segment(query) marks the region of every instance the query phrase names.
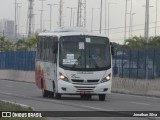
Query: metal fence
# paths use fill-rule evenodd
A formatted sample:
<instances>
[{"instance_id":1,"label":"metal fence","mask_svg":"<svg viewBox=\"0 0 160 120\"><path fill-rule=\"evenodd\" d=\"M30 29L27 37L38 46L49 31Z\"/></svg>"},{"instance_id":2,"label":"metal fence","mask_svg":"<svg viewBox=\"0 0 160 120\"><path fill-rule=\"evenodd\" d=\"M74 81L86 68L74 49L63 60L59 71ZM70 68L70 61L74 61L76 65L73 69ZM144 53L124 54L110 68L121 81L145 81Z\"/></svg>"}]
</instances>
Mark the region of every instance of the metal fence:
<instances>
[{"instance_id":1,"label":"metal fence","mask_svg":"<svg viewBox=\"0 0 160 120\"><path fill-rule=\"evenodd\" d=\"M19 70L30 71L34 71L35 67L35 53L36 55L35 51L10 51L8 52L0 52L0 69L7 70L5 69L14 70Z\"/></svg>"},{"instance_id":2,"label":"metal fence","mask_svg":"<svg viewBox=\"0 0 160 120\"><path fill-rule=\"evenodd\" d=\"M113 75L117 77L128 78L145 79L146 77L146 76L151 79L153 79L157 77L160 77L160 49L150 49L152 50L145 51L137 50L133 51L133 50L128 51L122 50L124 51L116 51L116 53L113 57L113 62L112 60L113 68ZM0 52L0 69L3 70L7 70L7 69L11 70L15 70L34 71L35 69L35 51L10 51L8 52Z\"/></svg>"},{"instance_id":3,"label":"metal fence","mask_svg":"<svg viewBox=\"0 0 160 120\"><path fill-rule=\"evenodd\" d=\"M124 51L126 50L120 51L116 51L115 57L114 55L113 58L113 70L114 76L123 77L131 78L144 79L146 78L153 79L157 77L160 77L160 49L151 49L149 50L134 50Z\"/></svg>"}]
</instances>

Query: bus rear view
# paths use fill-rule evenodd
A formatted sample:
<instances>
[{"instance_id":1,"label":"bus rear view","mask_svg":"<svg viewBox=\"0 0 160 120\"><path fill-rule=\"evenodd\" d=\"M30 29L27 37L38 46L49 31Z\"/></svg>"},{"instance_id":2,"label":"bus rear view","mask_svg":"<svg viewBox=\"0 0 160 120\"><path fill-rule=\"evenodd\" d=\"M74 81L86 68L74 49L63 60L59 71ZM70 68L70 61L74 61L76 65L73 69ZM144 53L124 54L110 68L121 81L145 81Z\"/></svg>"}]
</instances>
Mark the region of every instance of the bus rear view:
<instances>
[{"instance_id":1,"label":"bus rear view","mask_svg":"<svg viewBox=\"0 0 160 120\"><path fill-rule=\"evenodd\" d=\"M36 66L39 66L44 72L44 76L41 78L36 75L36 82L42 90L43 95L45 94L54 96L58 99L60 99L62 95L80 95L81 98L87 98L91 99L92 95L98 95L100 101L104 101L106 96L106 94L110 94L111 92L112 74L112 65L111 60L112 62L111 48L110 43L108 38L104 36L91 33L87 32L70 32L67 31L63 32L53 33L53 36L57 36L57 43L55 47L52 51L56 48L55 52L51 52L56 56L54 60L48 61L47 62L40 60L37 59ZM54 67L54 71L50 72L50 74L47 74L45 66L52 67ZM44 34L41 36L48 36L48 34ZM45 84L45 88L44 85L40 85L40 83Z\"/></svg>"}]
</instances>

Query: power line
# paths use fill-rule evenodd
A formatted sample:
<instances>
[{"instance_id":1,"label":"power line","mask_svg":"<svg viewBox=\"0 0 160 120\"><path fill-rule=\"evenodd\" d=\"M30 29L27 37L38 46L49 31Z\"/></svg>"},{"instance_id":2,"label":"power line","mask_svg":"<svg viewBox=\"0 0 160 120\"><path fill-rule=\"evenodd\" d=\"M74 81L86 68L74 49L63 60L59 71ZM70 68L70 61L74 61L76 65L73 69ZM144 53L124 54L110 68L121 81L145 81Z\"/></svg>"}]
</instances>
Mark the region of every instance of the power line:
<instances>
[{"instance_id":1,"label":"power line","mask_svg":"<svg viewBox=\"0 0 160 120\"><path fill-rule=\"evenodd\" d=\"M114 28L110 28L110 30L123 29L125 27L116 27ZM136 24L138 25L133 25L133 27L145 25L146 24ZM148 24L154 24L156 22L151 22ZM92 30L95 31L100 31L98 30ZM126 26L127 28L131 26ZM159 22L160 22L160 21L156 21ZM101 29L104 30L106 29ZM108 30L107 28L106 30Z\"/></svg>"},{"instance_id":2,"label":"power line","mask_svg":"<svg viewBox=\"0 0 160 120\"><path fill-rule=\"evenodd\" d=\"M124 31L122 32L114 32L109 34L112 34L124 33ZM141 31L145 29L134 29L136 30L131 30L134 31ZM148 29L154 29L156 27L151 27ZM160 26L156 26L159 28ZM126 32L130 32L128 31L126 31Z\"/></svg>"}]
</instances>

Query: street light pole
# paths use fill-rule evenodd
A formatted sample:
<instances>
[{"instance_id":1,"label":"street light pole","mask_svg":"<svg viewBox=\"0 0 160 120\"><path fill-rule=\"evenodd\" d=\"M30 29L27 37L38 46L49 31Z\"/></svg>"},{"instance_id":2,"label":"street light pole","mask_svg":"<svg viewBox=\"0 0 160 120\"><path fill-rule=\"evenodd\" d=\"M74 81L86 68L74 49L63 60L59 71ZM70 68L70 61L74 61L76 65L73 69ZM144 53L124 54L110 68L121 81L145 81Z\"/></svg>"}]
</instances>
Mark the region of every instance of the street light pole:
<instances>
[{"instance_id":1,"label":"street light pole","mask_svg":"<svg viewBox=\"0 0 160 120\"><path fill-rule=\"evenodd\" d=\"M108 3L108 36L109 38L109 34L110 30L109 31L110 27L109 25L110 23L110 5L115 4L117 3Z\"/></svg>"},{"instance_id":2,"label":"street light pole","mask_svg":"<svg viewBox=\"0 0 160 120\"><path fill-rule=\"evenodd\" d=\"M101 26L102 28L102 0L101 0L100 13L100 28L99 32L101 33L101 28L102 30Z\"/></svg>"},{"instance_id":3,"label":"street light pole","mask_svg":"<svg viewBox=\"0 0 160 120\"><path fill-rule=\"evenodd\" d=\"M148 42L149 32L149 0L146 0L146 4L145 17L145 34L144 34L146 42Z\"/></svg>"},{"instance_id":4,"label":"street light pole","mask_svg":"<svg viewBox=\"0 0 160 120\"><path fill-rule=\"evenodd\" d=\"M131 38L132 38L133 26L133 16L137 13L132 13L131 26Z\"/></svg>"},{"instance_id":5,"label":"street light pole","mask_svg":"<svg viewBox=\"0 0 160 120\"><path fill-rule=\"evenodd\" d=\"M52 23L52 6L55 4L48 4L50 8L50 32L52 28L51 29Z\"/></svg>"},{"instance_id":6,"label":"street light pole","mask_svg":"<svg viewBox=\"0 0 160 120\"><path fill-rule=\"evenodd\" d=\"M20 8L23 6L17 6L18 8L18 13L17 11L18 15L17 14L18 18L18 22L17 27L18 31L17 29L18 33L18 38L20 34L19 32L20 22Z\"/></svg>"},{"instance_id":7,"label":"street light pole","mask_svg":"<svg viewBox=\"0 0 160 120\"><path fill-rule=\"evenodd\" d=\"M43 2L46 0L39 0L42 1L41 13L40 22L40 29L42 32L42 26L43 22L42 24L43 20Z\"/></svg>"},{"instance_id":8,"label":"street light pole","mask_svg":"<svg viewBox=\"0 0 160 120\"><path fill-rule=\"evenodd\" d=\"M15 0L15 38L17 38L17 0Z\"/></svg>"},{"instance_id":9,"label":"street light pole","mask_svg":"<svg viewBox=\"0 0 160 120\"><path fill-rule=\"evenodd\" d=\"M158 0L156 0L156 12L155 25L155 35L156 37L157 29L157 13L158 9L157 8Z\"/></svg>"},{"instance_id":10,"label":"street light pole","mask_svg":"<svg viewBox=\"0 0 160 120\"><path fill-rule=\"evenodd\" d=\"M100 9L98 8L92 8L92 12L91 25L91 33L93 30L93 18L94 14L93 16L94 12L94 9Z\"/></svg>"},{"instance_id":11,"label":"street light pole","mask_svg":"<svg viewBox=\"0 0 160 120\"><path fill-rule=\"evenodd\" d=\"M149 0L146 0L146 4L145 17L145 32L144 37L146 41L146 51L148 49L148 45L149 33ZM145 75L147 81L148 79L148 54L146 54L146 77Z\"/></svg>"},{"instance_id":12,"label":"street light pole","mask_svg":"<svg viewBox=\"0 0 160 120\"><path fill-rule=\"evenodd\" d=\"M126 0L125 15L125 27L124 40L124 45L126 41L126 32L127 20L127 8L128 0Z\"/></svg>"},{"instance_id":13,"label":"street light pole","mask_svg":"<svg viewBox=\"0 0 160 120\"><path fill-rule=\"evenodd\" d=\"M72 10L77 8L74 7L66 7L71 10L71 14L70 21L70 26L72 26Z\"/></svg>"},{"instance_id":14,"label":"street light pole","mask_svg":"<svg viewBox=\"0 0 160 120\"><path fill-rule=\"evenodd\" d=\"M131 0L131 4L130 13L130 21L129 34L129 40L131 36L131 26L132 22L131 24L132 20L132 0Z\"/></svg>"}]
</instances>

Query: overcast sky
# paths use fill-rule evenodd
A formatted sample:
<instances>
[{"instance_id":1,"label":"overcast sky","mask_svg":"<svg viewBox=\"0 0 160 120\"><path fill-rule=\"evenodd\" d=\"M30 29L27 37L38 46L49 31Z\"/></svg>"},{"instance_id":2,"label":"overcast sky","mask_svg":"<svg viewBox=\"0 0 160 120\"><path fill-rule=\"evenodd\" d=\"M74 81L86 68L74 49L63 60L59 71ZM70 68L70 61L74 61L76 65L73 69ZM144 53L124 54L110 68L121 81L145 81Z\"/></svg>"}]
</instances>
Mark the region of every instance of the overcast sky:
<instances>
[{"instance_id":1,"label":"overcast sky","mask_svg":"<svg viewBox=\"0 0 160 120\"><path fill-rule=\"evenodd\" d=\"M110 31L109 38L113 41L120 43L123 43L124 38L124 34L125 12L125 1L127 0L106 0L108 6L108 3L117 3L115 4L111 4L110 7L110 14L109 16L110 20L109 28L110 26ZM132 13L136 13L133 16L133 36L135 35L140 36L140 35L144 36L145 10L145 1L147 0L132 0L132 5L133 5L132 9ZM15 0L0 0L0 19L6 19L13 20L15 19L14 4ZM17 0L18 3L22 3L19 5L21 6L20 11L20 28L24 34L26 30L27 18L28 4L28 0ZM69 27L70 23L70 9L67 9L67 7L77 7L77 1L79 0L63 0L64 4L64 6L63 10L64 10L63 17L64 25ZM87 17L86 26L89 31L91 30L91 22L92 8L100 8L100 0L86 0L87 4ZM150 36L154 36L155 34L155 29L156 7L156 0L150 0L150 12ZM46 4L58 4L60 0L45 0L44 3L44 10L43 25L44 29L49 30L49 6ZM40 27L40 17L41 3L43 3L39 0L35 0L34 3L35 25L35 29L39 29ZM94 9L93 20L93 31L94 29L97 33L99 29L100 17L100 10L98 9ZM58 17L59 19L58 11L59 7L57 6L53 6L52 13L52 30L53 30L58 27ZM160 35L160 0L158 0L158 12L157 35ZM103 0L103 14L102 29L106 28L105 27L105 0ZM130 15L128 14L127 17L127 26L131 25L130 24ZM129 13L130 12L131 0L128 0L128 13ZM76 10L72 10L75 17L74 22L75 25L76 23ZM108 7L106 12L107 18L106 22L108 28ZM127 37L129 36L129 32L127 32ZM101 33L105 33L104 29ZM128 26L127 31L129 31L129 27Z\"/></svg>"}]
</instances>

